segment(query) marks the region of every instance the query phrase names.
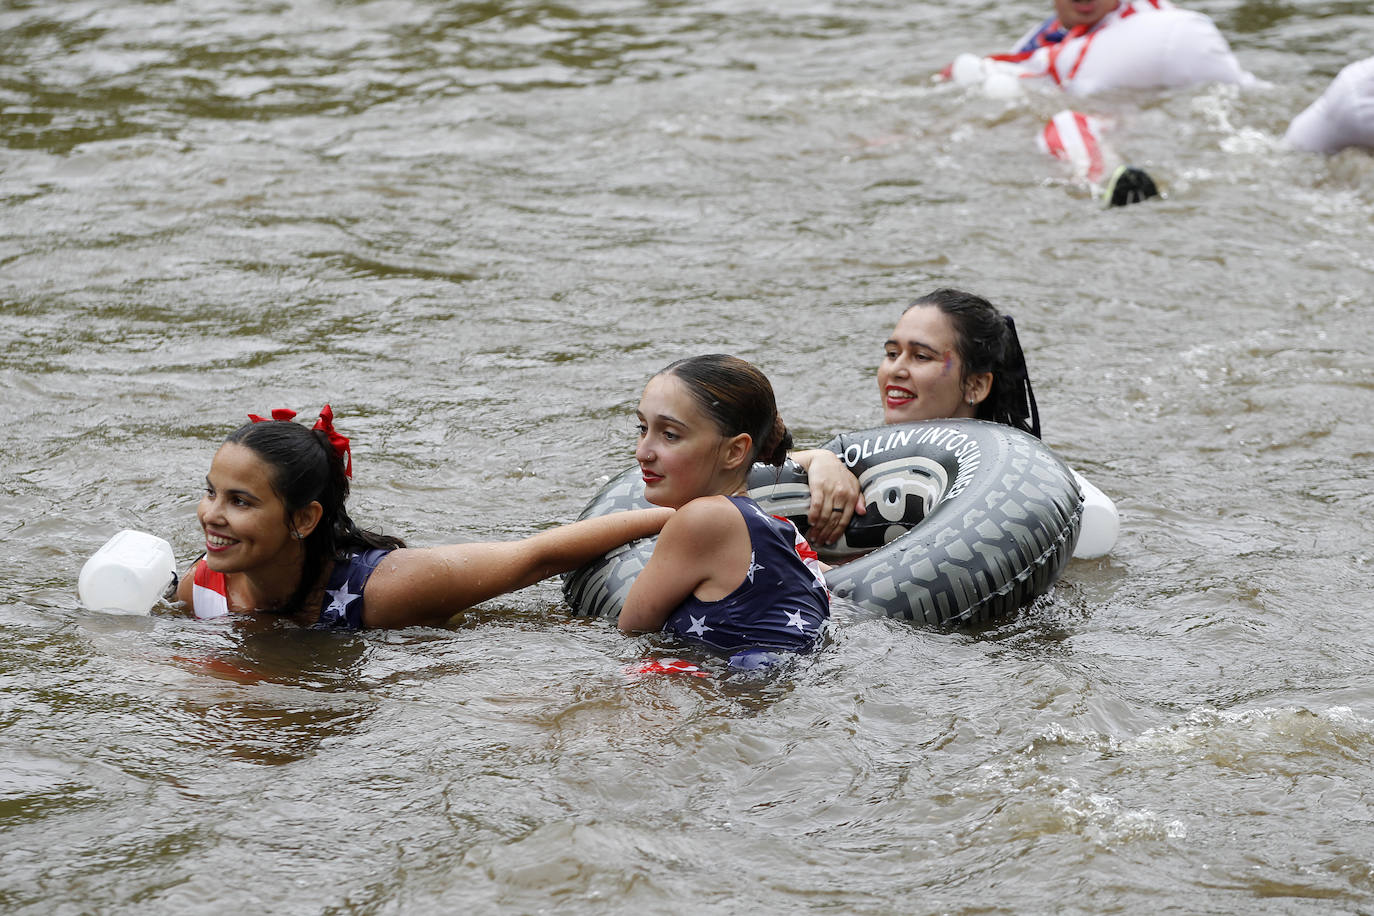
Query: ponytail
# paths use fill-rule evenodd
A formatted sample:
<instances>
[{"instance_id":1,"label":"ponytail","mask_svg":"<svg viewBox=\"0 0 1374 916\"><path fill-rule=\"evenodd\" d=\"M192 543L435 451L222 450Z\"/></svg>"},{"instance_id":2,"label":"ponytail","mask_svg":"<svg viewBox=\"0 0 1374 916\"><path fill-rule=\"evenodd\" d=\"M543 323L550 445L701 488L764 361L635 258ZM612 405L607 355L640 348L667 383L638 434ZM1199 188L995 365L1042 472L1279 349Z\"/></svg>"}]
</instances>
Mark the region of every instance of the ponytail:
<instances>
[{"instance_id":1,"label":"ponytail","mask_svg":"<svg viewBox=\"0 0 1374 916\"><path fill-rule=\"evenodd\" d=\"M1001 423L1029 432L1037 438L1041 437L1039 414L1022 347L1011 315L1003 314L1004 329L1002 358L993 370L992 390L979 408L978 417Z\"/></svg>"},{"instance_id":2,"label":"ponytail","mask_svg":"<svg viewBox=\"0 0 1374 916\"><path fill-rule=\"evenodd\" d=\"M1011 426L1040 438L1041 430L1038 411L1024 355L1012 316L1001 313L987 300L975 294L956 289L940 288L917 300L909 307L932 306L940 309L950 320L955 332L957 350L962 364L963 382L973 375L986 372L992 374L992 385L988 395L977 407L976 418Z\"/></svg>"},{"instance_id":3,"label":"ponytail","mask_svg":"<svg viewBox=\"0 0 1374 916\"><path fill-rule=\"evenodd\" d=\"M793 444L793 438L780 417L775 414L774 423L767 440L761 447L756 447L756 453L755 460L773 466L780 466L784 463Z\"/></svg>"}]
</instances>

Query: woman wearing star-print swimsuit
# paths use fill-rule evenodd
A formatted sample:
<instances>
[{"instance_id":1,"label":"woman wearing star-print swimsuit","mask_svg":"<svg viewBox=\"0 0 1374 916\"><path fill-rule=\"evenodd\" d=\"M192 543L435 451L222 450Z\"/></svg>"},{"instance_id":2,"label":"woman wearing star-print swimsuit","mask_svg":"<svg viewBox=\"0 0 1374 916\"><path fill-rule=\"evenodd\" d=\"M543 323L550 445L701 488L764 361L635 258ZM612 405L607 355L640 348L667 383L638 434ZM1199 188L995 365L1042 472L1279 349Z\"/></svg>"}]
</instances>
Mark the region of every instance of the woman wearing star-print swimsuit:
<instances>
[{"instance_id":1,"label":"woman wearing star-print swimsuit","mask_svg":"<svg viewBox=\"0 0 1374 916\"><path fill-rule=\"evenodd\" d=\"M304 626L330 628L391 627L441 624L467 607L584 564L625 543L656 534L673 512L658 508L615 513L554 528L519 541L462 544L408 549L400 539L361 530L344 510L352 471L348 440L334 429L332 410L326 405L313 429L294 422L294 411L274 410L271 419L255 417L229 435L214 456L196 514L205 536L205 553L178 585L177 599L193 607L198 618L265 611L287 617Z\"/></svg>"},{"instance_id":2,"label":"woman wearing star-print swimsuit","mask_svg":"<svg viewBox=\"0 0 1374 916\"><path fill-rule=\"evenodd\" d=\"M780 466L792 441L777 412L771 384L757 368L732 356L708 355L675 362L648 381L638 408L640 436L636 452L649 502L678 510L663 528L652 555L632 587L619 617L619 628L627 632L665 630L728 653L744 650L799 651L813 648L829 617L829 597L815 555L790 522L768 516L744 494L748 472L756 460Z\"/></svg>"},{"instance_id":3,"label":"woman wearing star-print swimsuit","mask_svg":"<svg viewBox=\"0 0 1374 916\"><path fill-rule=\"evenodd\" d=\"M829 615L826 589L818 558L791 522L766 514L759 505L747 497L728 496L748 527L751 551L750 562L743 580L731 594L711 602L689 594L668 618L662 629L692 638L718 651L731 652L752 648L780 651L803 651L811 648Z\"/></svg>"},{"instance_id":4,"label":"woman wearing star-print swimsuit","mask_svg":"<svg viewBox=\"0 0 1374 916\"><path fill-rule=\"evenodd\" d=\"M350 552L335 563L324 588L320 615L313 627L319 629L359 629L363 627L363 589L377 566L392 550L372 548L358 552ZM204 557L193 566L192 606L197 618L208 619L229 614L228 597L228 580L226 574L210 570Z\"/></svg>"}]
</instances>

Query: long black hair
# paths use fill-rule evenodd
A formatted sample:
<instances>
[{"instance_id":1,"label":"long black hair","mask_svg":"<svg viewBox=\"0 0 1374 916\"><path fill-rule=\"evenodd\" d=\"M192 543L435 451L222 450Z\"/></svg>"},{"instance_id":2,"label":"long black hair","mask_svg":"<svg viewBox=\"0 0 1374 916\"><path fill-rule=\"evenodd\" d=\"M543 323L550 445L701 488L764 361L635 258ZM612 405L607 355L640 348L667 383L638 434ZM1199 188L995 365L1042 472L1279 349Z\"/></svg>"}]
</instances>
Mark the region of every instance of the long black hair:
<instances>
[{"instance_id":1,"label":"long black hair","mask_svg":"<svg viewBox=\"0 0 1374 916\"><path fill-rule=\"evenodd\" d=\"M920 306L935 306L948 316L954 328L957 349L962 365L961 385L973 374L988 372L992 374L992 383L988 396L977 406L976 417L1021 429L1039 438L1041 434L1038 410L1023 352L1012 316L1001 313L987 300L975 294L951 288L940 288L916 300L906 310Z\"/></svg>"},{"instance_id":2,"label":"long black hair","mask_svg":"<svg viewBox=\"0 0 1374 916\"><path fill-rule=\"evenodd\" d=\"M348 552L373 548L396 549L406 546L401 539L360 529L348 515L345 505L350 489L347 464L325 430L308 428L289 419L253 420L235 429L224 441L252 449L271 469L269 479L274 492L285 504L288 529L295 535L293 520L296 512L317 501L324 510L317 525L302 541L304 559L301 580L290 599L277 613L290 614L301 610L304 601L316 584L327 562L344 560Z\"/></svg>"}]
</instances>

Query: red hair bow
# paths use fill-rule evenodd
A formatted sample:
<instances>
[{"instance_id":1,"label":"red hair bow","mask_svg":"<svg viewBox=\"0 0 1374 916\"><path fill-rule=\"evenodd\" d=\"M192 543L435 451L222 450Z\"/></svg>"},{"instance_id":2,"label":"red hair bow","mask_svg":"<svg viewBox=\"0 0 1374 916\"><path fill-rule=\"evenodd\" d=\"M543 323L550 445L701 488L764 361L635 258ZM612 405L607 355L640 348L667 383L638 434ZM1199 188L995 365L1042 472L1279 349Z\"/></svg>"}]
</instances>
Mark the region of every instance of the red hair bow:
<instances>
[{"instance_id":1,"label":"red hair bow","mask_svg":"<svg viewBox=\"0 0 1374 916\"><path fill-rule=\"evenodd\" d=\"M333 426L333 415L331 407L325 404L316 423L311 429L323 431L337 454L343 459L346 477L352 478L351 453L349 439L339 434ZM294 410L280 408L272 409L270 418L249 414L249 419L255 423L271 420L280 421L291 421L298 415Z\"/></svg>"},{"instance_id":2,"label":"red hair bow","mask_svg":"<svg viewBox=\"0 0 1374 916\"><path fill-rule=\"evenodd\" d=\"M333 414L330 405L326 404L322 409L318 420L312 429L324 432L335 450L343 460L346 476L352 478L351 452L348 438L344 437L337 432L333 425Z\"/></svg>"},{"instance_id":3,"label":"red hair bow","mask_svg":"<svg viewBox=\"0 0 1374 916\"><path fill-rule=\"evenodd\" d=\"M290 421L296 416L296 412L289 409L280 408L276 409L272 409L270 418L262 417L251 413L248 415L250 420L255 423L269 420L282 421Z\"/></svg>"}]
</instances>

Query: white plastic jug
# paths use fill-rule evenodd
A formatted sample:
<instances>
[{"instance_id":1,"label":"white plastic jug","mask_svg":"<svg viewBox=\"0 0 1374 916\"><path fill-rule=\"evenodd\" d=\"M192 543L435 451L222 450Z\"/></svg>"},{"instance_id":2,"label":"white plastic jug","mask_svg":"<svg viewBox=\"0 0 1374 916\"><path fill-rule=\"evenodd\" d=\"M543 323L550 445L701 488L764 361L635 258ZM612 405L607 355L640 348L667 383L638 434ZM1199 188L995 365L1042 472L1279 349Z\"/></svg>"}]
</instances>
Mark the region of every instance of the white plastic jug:
<instances>
[{"instance_id":1,"label":"white plastic jug","mask_svg":"<svg viewBox=\"0 0 1374 916\"><path fill-rule=\"evenodd\" d=\"M176 579L174 554L168 541L153 535L125 528L112 537L84 564L79 576L78 591L81 602L88 608L124 614L147 614Z\"/></svg>"},{"instance_id":2,"label":"white plastic jug","mask_svg":"<svg viewBox=\"0 0 1374 916\"><path fill-rule=\"evenodd\" d=\"M1119 513L1113 500L1074 470L1074 474L1084 498L1083 514L1080 537L1073 553L1074 558L1082 559L1099 558L1110 552L1118 536L1120 523Z\"/></svg>"}]
</instances>

